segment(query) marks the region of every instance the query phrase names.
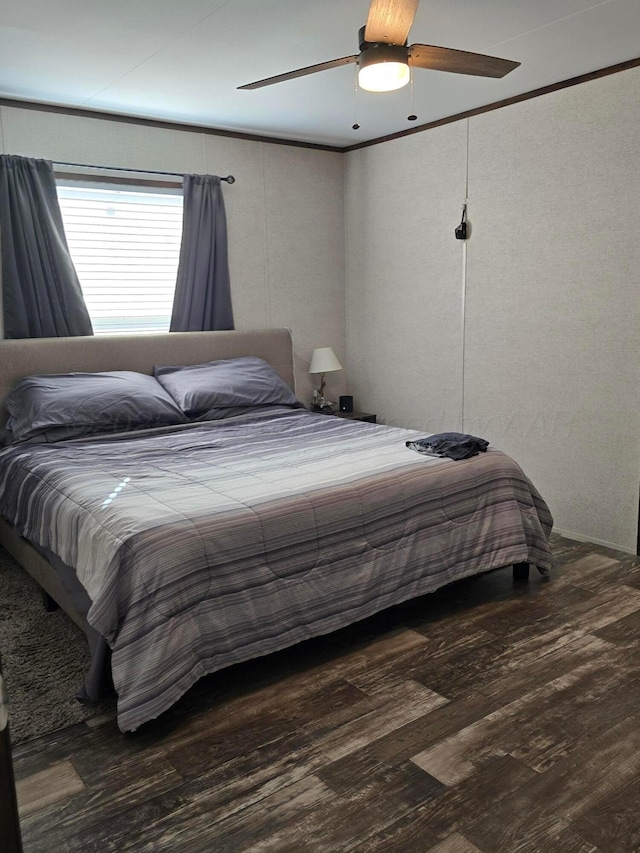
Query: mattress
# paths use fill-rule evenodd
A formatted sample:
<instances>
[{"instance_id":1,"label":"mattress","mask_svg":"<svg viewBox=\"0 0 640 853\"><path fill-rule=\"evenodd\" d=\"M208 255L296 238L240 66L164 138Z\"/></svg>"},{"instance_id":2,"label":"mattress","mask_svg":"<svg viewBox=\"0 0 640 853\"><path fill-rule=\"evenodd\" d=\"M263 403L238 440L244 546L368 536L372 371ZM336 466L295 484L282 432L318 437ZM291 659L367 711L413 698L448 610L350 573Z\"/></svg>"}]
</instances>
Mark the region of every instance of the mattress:
<instances>
[{"instance_id":1,"label":"mattress","mask_svg":"<svg viewBox=\"0 0 640 853\"><path fill-rule=\"evenodd\" d=\"M15 445L0 452L0 514L38 548L48 550L73 569L92 602L86 619L112 647L112 677L118 696L118 726L131 731L165 711L203 675L337 629L380 610L466 576L518 562L529 562L544 570L552 567L548 542L552 521L548 506L514 460L494 448L462 462L423 456L406 447L406 442L422 436L415 432L278 407L224 420L49 444Z\"/></svg>"}]
</instances>

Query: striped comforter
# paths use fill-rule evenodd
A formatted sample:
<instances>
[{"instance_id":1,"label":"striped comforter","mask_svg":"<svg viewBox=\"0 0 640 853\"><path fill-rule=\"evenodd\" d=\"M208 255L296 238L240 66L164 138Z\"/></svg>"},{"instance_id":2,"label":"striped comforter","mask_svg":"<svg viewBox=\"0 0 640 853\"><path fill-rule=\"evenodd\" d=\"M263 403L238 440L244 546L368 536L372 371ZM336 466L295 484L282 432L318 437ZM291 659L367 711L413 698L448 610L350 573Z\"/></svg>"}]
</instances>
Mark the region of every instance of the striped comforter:
<instances>
[{"instance_id":1,"label":"striped comforter","mask_svg":"<svg viewBox=\"0 0 640 853\"><path fill-rule=\"evenodd\" d=\"M513 459L494 449L462 462L419 456L404 444L420 436L413 431L354 422L298 410L276 412L109 438L7 448L0 453L0 513L30 541L53 552L73 568L92 601L87 620L106 638L112 649L112 673L118 696L118 724L123 731L132 730L168 709L200 676L335 629L464 576L525 560L548 569L551 517L544 501Z\"/></svg>"}]
</instances>

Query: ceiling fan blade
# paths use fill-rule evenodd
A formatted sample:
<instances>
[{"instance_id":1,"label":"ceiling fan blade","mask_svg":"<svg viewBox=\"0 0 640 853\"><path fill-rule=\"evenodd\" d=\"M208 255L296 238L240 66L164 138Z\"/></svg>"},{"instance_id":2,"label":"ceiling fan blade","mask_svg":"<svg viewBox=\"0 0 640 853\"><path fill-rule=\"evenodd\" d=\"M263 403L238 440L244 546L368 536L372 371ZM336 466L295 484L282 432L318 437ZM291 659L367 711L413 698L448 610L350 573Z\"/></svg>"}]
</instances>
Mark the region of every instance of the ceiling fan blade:
<instances>
[{"instance_id":1,"label":"ceiling fan blade","mask_svg":"<svg viewBox=\"0 0 640 853\"><path fill-rule=\"evenodd\" d=\"M355 63L358 59L358 55L353 55L310 66L260 80L252 83L237 87L238 89L251 90L300 77L333 68Z\"/></svg>"},{"instance_id":2,"label":"ceiling fan blade","mask_svg":"<svg viewBox=\"0 0 640 853\"><path fill-rule=\"evenodd\" d=\"M419 44L409 46L409 65L414 67L447 72L488 77L501 78L520 65L518 62L476 53L441 47Z\"/></svg>"},{"instance_id":3,"label":"ceiling fan blade","mask_svg":"<svg viewBox=\"0 0 640 853\"><path fill-rule=\"evenodd\" d=\"M399 45L406 45L408 34L415 16L419 0L372 0L369 11L365 29L365 41L370 42L387 43Z\"/></svg>"}]
</instances>

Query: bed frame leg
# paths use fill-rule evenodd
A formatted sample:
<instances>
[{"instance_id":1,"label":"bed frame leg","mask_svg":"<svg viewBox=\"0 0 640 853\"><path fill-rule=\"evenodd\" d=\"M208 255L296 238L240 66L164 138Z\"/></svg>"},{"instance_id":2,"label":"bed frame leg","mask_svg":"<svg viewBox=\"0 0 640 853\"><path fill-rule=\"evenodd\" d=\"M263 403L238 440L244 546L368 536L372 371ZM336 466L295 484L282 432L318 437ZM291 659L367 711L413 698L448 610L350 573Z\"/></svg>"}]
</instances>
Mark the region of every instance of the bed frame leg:
<instances>
[{"instance_id":1,"label":"bed frame leg","mask_svg":"<svg viewBox=\"0 0 640 853\"><path fill-rule=\"evenodd\" d=\"M41 589L42 599L43 605L46 612L53 612L59 608L58 603L43 589Z\"/></svg>"},{"instance_id":2,"label":"bed frame leg","mask_svg":"<svg viewBox=\"0 0 640 853\"><path fill-rule=\"evenodd\" d=\"M529 563L525 562L513 564L513 580L521 582L528 581L529 577Z\"/></svg>"}]
</instances>

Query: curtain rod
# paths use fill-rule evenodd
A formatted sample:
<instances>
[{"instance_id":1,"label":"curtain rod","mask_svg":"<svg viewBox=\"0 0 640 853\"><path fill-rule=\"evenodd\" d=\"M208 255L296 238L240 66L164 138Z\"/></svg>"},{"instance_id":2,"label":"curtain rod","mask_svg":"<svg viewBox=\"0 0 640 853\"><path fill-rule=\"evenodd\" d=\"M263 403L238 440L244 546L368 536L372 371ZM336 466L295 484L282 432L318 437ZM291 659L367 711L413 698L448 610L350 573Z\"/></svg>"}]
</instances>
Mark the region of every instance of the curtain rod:
<instances>
[{"instance_id":1,"label":"curtain rod","mask_svg":"<svg viewBox=\"0 0 640 853\"><path fill-rule=\"evenodd\" d=\"M108 170L122 172L129 172L137 174L146 174L160 176L175 177L184 178L184 173L177 173L162 171L126 168L107 166L100 166L67 162L58 161L54 161L54 166L61 166L81 168L85 169ZM230 175L225 177L220 177L220 180L232 184L236 181L234 175Z\"/></svg>"}]
</instances>

